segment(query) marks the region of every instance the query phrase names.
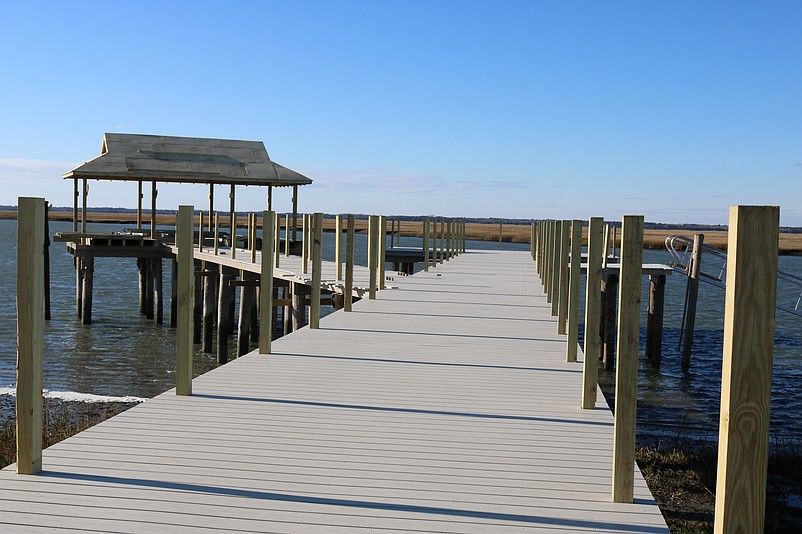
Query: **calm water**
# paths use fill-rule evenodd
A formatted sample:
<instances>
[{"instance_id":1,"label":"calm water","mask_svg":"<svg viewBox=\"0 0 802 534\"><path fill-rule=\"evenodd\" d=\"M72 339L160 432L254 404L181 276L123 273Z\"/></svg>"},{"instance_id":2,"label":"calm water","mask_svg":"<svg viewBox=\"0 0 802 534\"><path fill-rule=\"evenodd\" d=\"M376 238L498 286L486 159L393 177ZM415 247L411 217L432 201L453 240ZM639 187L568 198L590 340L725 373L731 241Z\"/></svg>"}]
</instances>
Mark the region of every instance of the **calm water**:
<instances>
[{"instance_id":1,"label":"calm water","mask_svg":"<svg viewBox=\"0 0 802 534\"><path fill-rule=\"evenodd\" d=\"M44 383L47 389L113 396L151 397L174 386L175 334L169 327L157 325L139 316L137 271L135 259L96 258L93 326L82 326L75 313L75 278L72 260L63 243L54 243L51 247L52 320L45 325ZM688 433L715 438L717 433L720 389L724 291L705 284L701 285L691 370L681 371L678 344L686 278L674 273L667 281L662 369L656 371L642 358L640 368L638 420L641 430L647 432ZM802 439L802 420L796 415L802 411L802 319L778 310L772 407L772 431L785 438ZM0 221L0 273L0 291L8 297L0 302L0 393L15 383L15 275L16 221ZM216 356L198 351L195 355L195 371L200 374L216 366ZM802 276L802 257L780 257L780 269ZM644 261L648 263L665 263L671 260L667 252L645 250ZM366 264L366 236L356 235L356 263ZM334 259L333 234L324 235L324 259ZM119 231L124 225L91 224L90 231ZM468 242L468 248L497 249L497 242ZM71 223L51 223L51 233L71 230ZM400 246L420 246L420 239L402 237ZM599 380L604 384L612 384L613 374L601 371ZM505 244L504 249L528 249L528 245ZM645 301L644 297L641 339L645 340ZM165 278L165 294L169 295L169 279ZM644 278L644 296L647 282Z\"/></svg>"}]
</instances>

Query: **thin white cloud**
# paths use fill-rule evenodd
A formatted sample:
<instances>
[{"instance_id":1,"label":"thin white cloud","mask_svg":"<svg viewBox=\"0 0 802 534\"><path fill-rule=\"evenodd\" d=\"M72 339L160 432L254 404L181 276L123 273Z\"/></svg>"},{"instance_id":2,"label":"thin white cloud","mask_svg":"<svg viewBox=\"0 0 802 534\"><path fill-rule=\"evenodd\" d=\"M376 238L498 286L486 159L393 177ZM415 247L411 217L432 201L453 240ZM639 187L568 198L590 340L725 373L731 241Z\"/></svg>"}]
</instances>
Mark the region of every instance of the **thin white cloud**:
<instances>
[{"instance_id":1,"label":"thin white cloud","mask_svg":"<svg viewBox=\"0 0 802 534\"><path fill-rule=\"evenodd\" d=\"M63 162L44 160L35 160L19 158L12 158L8 159L0 159L0 180L6 183L10 181L25 183L38 182L59 183L62 174L76 167L78 164L74 162Z\"/></svg>"}]
</instances>

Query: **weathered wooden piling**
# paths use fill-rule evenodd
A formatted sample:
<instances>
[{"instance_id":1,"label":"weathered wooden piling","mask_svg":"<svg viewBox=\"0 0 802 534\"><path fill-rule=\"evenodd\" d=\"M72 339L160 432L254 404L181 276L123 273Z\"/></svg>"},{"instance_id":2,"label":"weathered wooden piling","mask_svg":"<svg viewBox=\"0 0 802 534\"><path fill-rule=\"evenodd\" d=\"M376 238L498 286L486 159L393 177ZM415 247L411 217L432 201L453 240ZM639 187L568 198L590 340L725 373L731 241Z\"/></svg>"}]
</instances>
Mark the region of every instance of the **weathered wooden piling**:
<instances>
[{"instance_id":1,"label":"weathered wooden piling","mask_svg":"<svg viewBox=\"0 0 802 534\"><path fill-rule=\"evenodd\" d=\"M653 367L659 368L661 364L662 346L662 337L666 280L666 274L661 275L649 275L649 300L647 312L647 332L645 354L650 361Z\"/></svg>"},{"instance_id":2,"label":"weathered wooden piling","mask_svg":"<svg viewBox=\"0 0 802 534\"><path fill-rule=\"evenodd\" d=\"M277 249L278 242L275 238L276 214L272 211L264 211L262 219L262 248L261 255L259 316L260 320L258 345L260 354L270 354L274 327L273 300L274 296L273 271L273 263L275 262L274 241Z\"/></svg>"},{"instance_id":3,"label":"weathered wooden piling","mask_svg":"<svg viewBox=\"0 0 802 534\"><path fill-rule=\"evenodd\" d=\"M383 216L379 216L379 251L378 266L379 270L378 277L378 289L383 290L386 286L385 282L386 274L386 236L387 232L386 225L387 217L382 215Z\"/></svg>"},{"instance_id":4,"label":"weathered wooden piling","mask_svg":"<svg viewBox=\"0 0 802 534\"><path fill-rule=\"evenodd\" d=\"M608 273L604 278L602 284L602 314L601 321L602 343L602 358L603 364L606 370L612 370L615 365L616 343L617 330L616 327L616 314L619 277L617 274Z\"/></svg>"},{"instance_id":5,"label":"weathered wooden piling","mask_svg":"<svg viewBox=\"0 0 802 534\"><path fill-rule=\"evenodd\" d=\"M237 342L236 352L238 356L242 356L248 352L250 347L250 338L252 323L252 318L255 299L255 286L256 282L253 275L248 271L241 271L239 284L240 290Z\"/></svg>"},{"instance_id":6,"label":"weathered wooden piling","mask_svg":"<svg viewBox=\"0 0 802 534\"><path fill-rule=\"evenodd\" d=\"M16 409L17 474L38 474L42 468L42 433L43 423L42 400L44 300L43 293L45 227L44 226L45 202L42 198L19 197L18 202L17 273L17 344Z\"/></svg>"},{"instance_id":7,"label":"weathered wooden piling","mask_svg":"<svg viewBox=\"0 0 802 534\"><path fill-rule=\"evenodd\" d=\"M560 270L560 256L562 229L563 221L554 221L554 237L552 246L551 287L551 315L557 317L559 308L559 292Z\"/></svg>"},{"instance_id":8,"label":"weathered wooden piling","mask_svg":"<svg viewBox=\"0 0 802 534\"><path fill-rule=\"evenodd\" d=\"M163 302L164 298L163 293L163 271L162 258L160 257L150 259L152 260L153 285L154 289L153 296L153 302L155 321L159 325L163 324Z\"/></svg>"},{"instance_id":9,"label":"weathered wooden piling","mask_svg":"<svg viewBox=\"0 0 802 534\"><path fill-rule=\"evenodd\" d=\"M559 267L559 279L557 291L558 298L557 300L558 334L566 334L566 328L568 301L569 276L568 267L569 248L570 220L563 220L561 224L561 231L558 251L559 255L558 269Z\"/></svg>"},{"instance_id":10,"label":"weathered wooden piling","mask_svg":"<svg viewBox=\"0 0 802 534\"><path fill-rule=\"evenodd\" d=\"M207 263L203 278L203 297L202 330L203 334L202 343L202 350L206 353L212 353L213 349L213 338L215 319L215 311L219 300L217 292L217 284L219 276L217 264Z\"/></svg>"},{"instance_id":11,"label":"weathered wooden piling","mask_svg":"<svg viewBox=\"0 0 802 534\"><path fill-rule=\"evenodd\" d=\"M354 257L355 223L355 215L349 214L347 220L346 251L346 263L344 293L344 309L347 313L352 311L353 293Z\"/></svg>"},{"instance_id":12,"label":"weathered wooden piling","mask_svg":"<svg viewBox=\"0 0 802 534\"><path fill-rule=\"evenodd\" d=\"M90 325L92 321L93 291L94 271L94 257L89 256L82 259L81 292L81 321L83 325Z\"/></svg>"},{"instance_id":13,"label":"weathered wooden piling","mask_svg":"<svg viewBox=\"0 0 802 534\"><path fill-rule=\"evenodd\" d=\"M232 308L235 296L231 283L234 280L236 271L221 265L218 287L217 339L216 347L217 355L217 360L219 364L225 364L228 360L228 339L232 332L233 317Z\"/></svg>"},{"instance_id":14,"label":"weathered wooden piling","mask_svg":"<svg viewBox=\"0 0 802 534\"><path fill-rule=\"evenodd\" d=\"M292 298L292 330L295 331L307 325L306 312L306 298L307 286L303 285L304 284L293 283Z\"/></svg>"},{"instance_id":15,"label":"weathered wooden piling","mask_svg":"<svg viewBox=\"0 0 802 534\"><path fill-rule=\"evenodd\" d=\"M612 493L613 501L631 503L634 494L635 443L640 317L643 234L643 216L624 216L622 226L622 243L620 257L620 278L618 322L619 326L617 353L614 424L613 467L613 486Z\"/></svg>"},{"instance_id":16,"label":"weathered wooden piling","mask_svg":"<svg viewBox=\"0 0 802 534\"><path fill-rule=\"evenodd\" d=\"M343 222L342 214L337 214L335 221L335 252L336 274L336 280L343 280L342 263L342 244Z\"/></svg>"},{"instance_id":17,"label":"weathered wooden piling","mask_svg":"<svg viewBox=\"0 0 802 534\"><path fill-rule=\"evenodd\" d=\"M368 256L369 282L369 299L374 300L376 297L378 272L378 261L379 255L378 251L379 247L378 226L378 216L370 215L368 225L368 248L367 252Z\"/></svg>"},{"instance_id":18,"label":"weathered wooden piling","mask_svg":"<svg viewBox=\"0 0 802 534\"><path fill-rule=\"evenodd\" d=\"M729 214L728 258L727 264L721 406L714 530L715 534L763 532L764 527L768 453L773 350L778 263L779 208L774 206L731 206Z\"/></svg>"},{"instance_id":19,"label":"weathered wooden piling","mask_svg":"<svg viewBox=\"0 0 802 534\"><path fill-rule=\"evenodd\" d=\"M322 247L323 213L315 213L312 225L313 229L312 242L312 276L311 289L310 310L309 327L313 329L318 329L320 320L322 265Z\"/></svg>"},{"instance_id":20,"label":"weathered wooden piling","mask_svg":"<svg viewBox=\"0 0 802 534\"><path fill-rule=\"evenodd\" d=\"M423 236L422 247L424 258L424 271L428 273L429 267L429 219L424 217L423 222Z\"/></svg>"},{"instance_id":21,"label":"weathered wooden piling","mask_svg":"<svg viewBox=\"0 0 802 534\"><path fill-rule=\"evenodd\" d=\"M171 268L170 271L170 291L171 289L169 307L169 327L175 328L177 324L178 294L177 279L178 281L178 267L177 258L173 257L170 261Z\"/></svg>"},{"instance_id":22,"label":"weathered wooden piling","mask_svg":"<svg viewBox=\"0 0 802 534\"><path fill-rule=\"evenodd\" d=\"M704 234L696 233L694 237L693 249L690 264L688 267L688 272L684 319L683 324L682 368L687 369L690 367L691 355L698 297L699 279L701 268L702 247L704 243Z\"/></svg>"}]
</instances>

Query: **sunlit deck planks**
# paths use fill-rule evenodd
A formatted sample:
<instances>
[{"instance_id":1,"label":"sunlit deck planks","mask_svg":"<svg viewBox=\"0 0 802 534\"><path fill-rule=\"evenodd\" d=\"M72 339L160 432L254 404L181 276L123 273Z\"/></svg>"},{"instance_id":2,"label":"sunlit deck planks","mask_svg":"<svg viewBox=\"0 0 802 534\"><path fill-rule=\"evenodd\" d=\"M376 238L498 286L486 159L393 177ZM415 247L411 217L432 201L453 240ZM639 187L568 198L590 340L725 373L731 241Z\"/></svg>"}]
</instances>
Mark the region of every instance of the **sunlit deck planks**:
<instances>
[{"instance_id":1,"label":"sunlit deck planks","mask_svg":"<svg viewBox=\"0 0 802 534\"><path fill-rule=\"evenodd\" d=\"M0 472L0 531L14 524L14 531L191 532L462 532L466 533L549 532L669 532L640 475L636 473L636 504L611 504L612 417L600 395L597 410L580 410L581 365L564 363L565 337L559 336L527 253L471 251L429 272L396 280L397 289L380 292L378 300L356 302L353 313L338 312L321 320L320 330L303 329L274 342L272 355L249 354L195 380L193 397L178 397L169 392L44 451L44 474L20 477L10 467Z\"/></svg>"}]
</instances>

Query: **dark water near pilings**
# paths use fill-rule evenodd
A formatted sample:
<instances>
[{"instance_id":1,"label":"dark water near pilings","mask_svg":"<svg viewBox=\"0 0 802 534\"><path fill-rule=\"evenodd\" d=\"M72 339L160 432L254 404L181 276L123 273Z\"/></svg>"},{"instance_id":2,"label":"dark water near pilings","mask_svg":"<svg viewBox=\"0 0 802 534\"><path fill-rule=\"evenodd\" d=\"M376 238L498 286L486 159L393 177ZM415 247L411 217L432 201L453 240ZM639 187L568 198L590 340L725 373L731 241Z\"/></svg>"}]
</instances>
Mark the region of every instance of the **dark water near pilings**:
<instances>
[{"instance_id":1,"label":"dark water near pilings","mask_svg":"<svg viewBox=\"0 0 802 534\"><path fill-rule=\"evenodd\" d=\"M135 259L100 258L96 260L93 326L82 326L75 314L75 281L72 259L62 242L51 245L52 294L53 319L45 325L44 386L51 390L114 396L152 397L174 386L175 334L168 326L159 326L139 316L137 271ZM685 277L675 274L667 280L662 369L654 370L644 358L640 366L638 419L639 431L669 436L685 435L717 439L720 389L724 291L711 286L701 284L692 366L688 372L682 372L677 348L685 287ZM780 439L802 441L802 322L798 317L777 311L777 322L772 410L772 433ZM0 397L15 383L15 305L16 221L0 221L0 291L5 297L0 303ZM216 355L195 352L194 367L197 374L216 367ZM780 269L802 277L802 257L780 257ZM357 234L355 246L357 263L366 264L366 236ZM644 250L644 262L664 263L670 260L667 252ZM334 259L333 234L327 232L324 236L324 259ZM119 231L126 225L90 224L91 231ZM468 242L468 248L497 249L497 242ZM614 380L614 374L600 371L600 383L608 389ZM71 230L71 224L52 222L51 232ZM399 246L420 246L420 238L402 238ZM528 245L504 243L504 249L528 250ZM644 297L641 340L645 340L645 315L646 301ZM165 277L165 294L169 294L169 277Z\"/></svg>"}]
</instances>

